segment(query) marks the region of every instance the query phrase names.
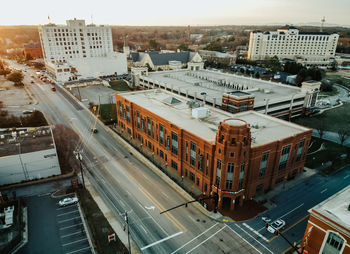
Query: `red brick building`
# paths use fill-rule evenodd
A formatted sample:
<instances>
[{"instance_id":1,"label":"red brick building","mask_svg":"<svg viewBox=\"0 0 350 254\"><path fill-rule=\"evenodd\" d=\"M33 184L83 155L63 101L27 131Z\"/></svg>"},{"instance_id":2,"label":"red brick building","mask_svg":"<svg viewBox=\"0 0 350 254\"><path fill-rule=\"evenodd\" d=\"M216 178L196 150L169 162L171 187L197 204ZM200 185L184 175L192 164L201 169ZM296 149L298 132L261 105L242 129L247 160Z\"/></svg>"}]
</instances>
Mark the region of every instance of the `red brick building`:
<instances>
[{"instance_id":1,"label":"red brick building","mask_svg":"<svg viewBox=\"0 0 350 254\"><path fill-rule=\"evenodd\" d=\"M302 172L312 131L304 127L253 111L249 111L233 114L210 107L191 108L194 104L188 99L163 90L147 90L135 92L116 94L118 118L118 126L126 132L132 138L137 140L168 165L168 170L172 170L190 182L203 193L218 192L219 196L219 208L233 210L236 204L242 204L245 199L249 199L266 191Z\"/></svg>"},{"instance_id":2,"label":"red brick building","mask_svg":"<svg viewBox=\"0 0 350 254\"><path fill-rule=\"evenodd\" d=\"M27 59L28 54L29 55L34 59L43 58L43 54L41 46L41 44L25 44L24 47L24 54Z\"/></svg>"},{"instance_id":3,"label":"red brick building","mask_svg":"<svg viewBox=\"0 0 350 254\"><path fill-rule=\"evenodd\" d=\"M333 254L350 254L350 204L349 200L350 194L350 186L349 186L329 198L328 199L309 210L310 215L304 237L301 245L304 247L304 253L312 254L316 253Z\"/></svg>"}]
</instances>

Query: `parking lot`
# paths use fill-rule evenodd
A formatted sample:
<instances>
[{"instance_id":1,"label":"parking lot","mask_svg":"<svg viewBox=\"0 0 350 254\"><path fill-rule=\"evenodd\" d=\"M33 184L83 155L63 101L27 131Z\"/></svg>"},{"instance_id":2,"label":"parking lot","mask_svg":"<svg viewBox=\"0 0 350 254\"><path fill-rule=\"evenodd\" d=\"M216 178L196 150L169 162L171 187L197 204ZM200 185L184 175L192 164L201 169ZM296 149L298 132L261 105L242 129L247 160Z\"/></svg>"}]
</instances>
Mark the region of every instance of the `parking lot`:
<instances>
[{"instance_id":1,"label":"parking lot","mask_svg":"<svg viewBox=\"0 0 350 254\"><path fill-rule=\"evenodd\" d=\"M28 222L29 229L28 242L18 253L24 254L31 253L69 254L78 253L91 253L91 251L89 243L79 211L78 204L69 205L65 207L61 207L57 204L60 199L54 199L49 195L45 195L43 196L35 196L27 197L26 200L28 208Z\"/></svg>"}]
</instances>

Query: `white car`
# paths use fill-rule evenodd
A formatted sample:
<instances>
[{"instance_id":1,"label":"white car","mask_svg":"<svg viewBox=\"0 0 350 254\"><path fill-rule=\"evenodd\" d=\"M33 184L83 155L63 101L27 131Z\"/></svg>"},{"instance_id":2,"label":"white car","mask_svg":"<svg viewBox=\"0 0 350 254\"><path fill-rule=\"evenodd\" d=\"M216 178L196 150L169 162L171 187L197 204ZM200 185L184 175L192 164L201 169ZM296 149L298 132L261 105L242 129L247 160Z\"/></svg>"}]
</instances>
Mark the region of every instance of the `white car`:
<instances>
[{"instance_id":1,"label":"white car","mask_svg":"<svg viewBox=\"0 0 350 254\"><path fill-rule=\"evenodd\" d=\"M65 198L62 200L61 200L58 202L59 206L63 207L69 205L74 204L78 202L78 198L77 197L74 197L70 198Z\"/></svg>"},{"instance_id":2,"label":"white car","mask_svg":"<svg viewBox=\"0 0 350 254\"><path fill-rule=\"evenodd\" d=\"M284 227L286 223L282 219L278 219L276 220L268 226L267 230L271 233L275 233L276 230L279 230Z\"/></svg>"}]
</instances>

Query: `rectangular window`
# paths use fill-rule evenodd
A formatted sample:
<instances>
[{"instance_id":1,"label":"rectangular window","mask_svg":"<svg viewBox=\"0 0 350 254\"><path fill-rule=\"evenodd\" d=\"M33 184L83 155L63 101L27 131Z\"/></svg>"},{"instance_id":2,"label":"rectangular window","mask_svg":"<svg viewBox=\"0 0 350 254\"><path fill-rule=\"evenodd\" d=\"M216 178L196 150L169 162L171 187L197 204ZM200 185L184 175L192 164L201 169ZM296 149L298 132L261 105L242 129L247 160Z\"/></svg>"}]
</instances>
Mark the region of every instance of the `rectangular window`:
<instances>
[{"instance_id":1,"label":"rectangular window","mask_svg":"<svg viewBox=\"0 0 350 254\"><path fill-rule=\"evenodd\" d=\"M118 102L119 106L119 113L122 118L123 116L123 112L122 105L121 101Z\"/></svg>"},{"instance_id":2,"label":"rectangular window","mask_svg":"<svg viewBox=\"0 0 350 254\"><path fill-rule=\"evenodd\" d=\"M198 170L200 170L201 172L202 168L202 161L203 157L200 153L200 149L198 149Z\"/></svg>"},{"instance_id":3,"label":"rectangular window","mask_svg":"<svg viewBox=\"0 0 350 254\"><path fill-rule=\"evenodd\" d=\"M172 138L171 142L172 148L172 153L175 155L179 154L178 153L178 135L176 133L172 132L171 133Z\"/></svg>"},{"instance_id":4,"label":"rectangular window","mask_svg":"<svg viewBox=\"0 0 350 254\"><path fill-rule=\"evenodd\" d=\"M192 142L190 144L190 164L193 166L195 166L196 156L196 144Z\"/></svg>"},{"instance_id":5,"label":"rectangular window","mask_svg":"<svg viewBox=\"0 0 350 254\"><path fill-rule=\"evenodd\" d=\"M190 180L193 182L195 182L195 176L191 171L190 173Z\"/></svg>"},{"instance_id":6,"label":"rectangular window","mask_svg":"<svg viewBox=\"0 0 350 254\"><path fill-rule=\"evenodd\" d=\"M269 153L268 152L264 152L266 153L263 153L260 165L259 173L259 177L260 177L264 176L267 166L268 158Z\"/></svg>"},{"instance_id":7,"label":"rectangular window","mask_svg":"<svg viewBox=\"0 0 350 254\"><path fill-rule=\"evenodd\" d=\"M290 148L291 146L289 145L284 147L283 147L280 159L279 166L279 170L281 170L285 169L287 164Z\"/></svg>"},{"instance_id":8,"label":"rectangular window","mask_svg":"<svg viewBox=\"0 0 350 254\"><path fill-rule=\"evenodd\" d=\"M127 122L131 123L130 122L130 110L129 106L126 106L127 120Z\"/></svg>"},{"instance_id":9,"label":"rectangular window","mask_svg":"<svg viewBox=\"0 0 350 254\"><path fill-rule=\"evenodd\" d=\"M186 161L188 161L188 143L186 140Z\"/></svg>"},{"instance_id":10,"label":"rectangular window","mask_svg":"<svg viewBox=\"0 0 350 254\"><path fill-rule=\"evenodd\" d=\"M163 160L164 158L164 154L162 150L159 150L160 154L160 156Z\"/></svg>"},{"instance_id":11,"label":"rectangular window","mask_svg":"<svg viewBox=\"0 0 350 254\"><path fill-rule=\"evenodd\" d=\"M228 168L227 172L229 173L233 173L234 169L234 163L228 163Z\"/></svg>"},{"instance_id":12,"label":"rectangular window","mask_svg":"<svg viewBox=\"0 0 350 254\"><path fill-rule=\"evenodd\" d=\"M198 178L197 178L197 182L196 183L198 187L200 183L200 179Z\"/></svg>"},{"instance_id":13,"label":"rectangular window","mask_svg":"<svg viewBox=\"0 0 350 254\"><path fill-rule=\"evenodd\" d=\"M140 129L141 125L140 113L137 111L137 128Z\"/></svg>"},{"instance_id":14,"label":"rectangular window","mask_svg":"<svg viewBox=\"0 0 350 254\"><path fill-rule=\"evenodd\" d=\"M216 172L216 186L219 186L220 182L221 174L221 160L219 159L217 159Z\"/></svg>"},{"instance_id":15,"label":"rectangular window","mask_svg":"<svg viewBox=\"0 0 350 254\"><path fill-rule=\"evenodd\" d=\"M159 140L160 144L163 144L164 140L163 142L164 138L163 125L161 124L159 124Z\"/></svg>"},{"instance_id":16,"label":"rectangular window","mask_svg":"<svg viewBox=\"0 0 350 254\"><path fill-rule=\"evenodd\" d=\"M207 152L206 157L206 175L208 175L209 165L209 155Z\"/></svg>"},{"instance_id":17,"label":"rectangular window","mask_svg":"<svg viewBox=\"0 0 350 254\"><path fill-rule=\"evenodd\" d=\"M241 190L243 186L244 175L245 169L245 165L244 161L241 165L239 178L239 182L238 189Z\"/></svg>"},{"instance_id":18,"label":"rectangular window","mask_svg":"<svg viewBox=\"0 0 350 254\"><path fill-rule=\"evenodd\" d=\"M176 171L178 169L178 165L175 161L171 160L171 167L175 169Z\"/></svg>"},{"instance_id":19,"label":"rectangular window","mask_svg":"<svg viewBox=\"0 0 350 254\"><path fill-rule=\"evenodd\" d=\"M300 161L302 153L304 147L305 139L304 139L300 141L299 146L297 152L296 161Z\"/></svg>"},{"instance_id":20,"label":"rectangular window","mask_svg":"<svg viewBox=\"0 0 350 254\"><path fill-rule=\"evenodd\" d=\"M147 131L149 136L151 136L151 121L150 117L147 117Z\"/></svg>"},{"instance_id":21,"label":"rectangular window","mask_svg":"<svg viewBox=\"0 0 350 254\"><path fill-rule=\"evenodd\" d=\"M232 189L232 180L226 180L226 189Z\"/></svg>"},{"instance_id":22,"label":"rectangular window","mask_svg":"<svg viewBox=\"0 0 350 254\"><path fill-rule=\"evenodd\" d=\"M258 184L260 185L257 185L256 189L256 193L258 193L262 191L263 189L263 184Z\"/></svg>"}]
</instances>

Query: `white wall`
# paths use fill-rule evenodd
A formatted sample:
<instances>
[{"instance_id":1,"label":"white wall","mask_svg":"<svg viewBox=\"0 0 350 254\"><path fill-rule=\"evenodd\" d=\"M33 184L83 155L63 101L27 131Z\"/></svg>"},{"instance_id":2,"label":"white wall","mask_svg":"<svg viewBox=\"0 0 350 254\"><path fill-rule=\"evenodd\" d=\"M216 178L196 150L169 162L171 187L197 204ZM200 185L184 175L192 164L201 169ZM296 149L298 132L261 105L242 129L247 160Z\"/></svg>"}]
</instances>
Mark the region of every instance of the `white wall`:
<instances>
[{"instance_id":1,"label":"white wall","mask_svg":"<svg viewBox=\"0 0 350 254\"><path fill-rule=\"evenodd\" d=\"M0 185L20 182L24 180L29 180L61 174L61 172L58 159L57 154L55 149L49 149L40 151L18 155L6 156L0 158ZM24 175L23 168L28 172L27 176Z\"/></svg>"}]
</instances>

